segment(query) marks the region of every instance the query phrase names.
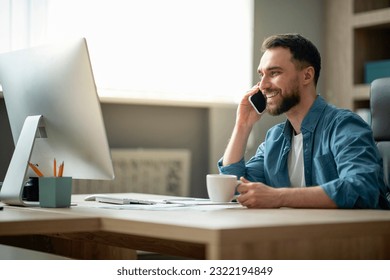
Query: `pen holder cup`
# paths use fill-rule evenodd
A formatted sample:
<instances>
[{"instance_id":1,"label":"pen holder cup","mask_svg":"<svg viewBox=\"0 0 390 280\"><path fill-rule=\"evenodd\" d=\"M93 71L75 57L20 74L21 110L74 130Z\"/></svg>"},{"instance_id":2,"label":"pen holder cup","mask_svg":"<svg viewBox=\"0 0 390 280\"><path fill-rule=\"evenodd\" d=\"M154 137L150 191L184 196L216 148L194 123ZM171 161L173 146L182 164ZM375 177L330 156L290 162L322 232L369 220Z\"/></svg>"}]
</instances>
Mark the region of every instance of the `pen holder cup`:
<instances>
[{"instance_id":1,"label":"pen holder cup","mask_svg":"<svg viewBox=\"0 0 390 280\"><path fill-rule=\"evenodd\" d=\"M39 177L39 199L40 207L49 208L61 208L70 207L71 203L72 185L72 177Z\"/></svg>"}]
</instances>

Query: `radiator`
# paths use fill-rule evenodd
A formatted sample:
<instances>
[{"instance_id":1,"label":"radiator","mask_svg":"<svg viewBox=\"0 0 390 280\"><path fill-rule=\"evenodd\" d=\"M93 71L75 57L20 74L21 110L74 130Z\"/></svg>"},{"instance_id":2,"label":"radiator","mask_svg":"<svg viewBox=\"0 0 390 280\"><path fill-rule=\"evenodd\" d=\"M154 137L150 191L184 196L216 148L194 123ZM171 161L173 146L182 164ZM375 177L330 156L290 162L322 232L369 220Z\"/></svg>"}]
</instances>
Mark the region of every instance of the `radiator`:
<instances>
[{"instance_id":1,"label":"radiator","mask_svg":"<svg viewBox=\"0 0 390 280\"><path fill-rule=\"evenodd\" d=\"M115 175L115 179L111 181L99 180L73 180L73 194L88 193L107 193L130 192L184 196L188 196L190 192L189 185L190 163L191 155L189 150L181 149L112 149L111 152Z\"/></svg>"}]
</instances>

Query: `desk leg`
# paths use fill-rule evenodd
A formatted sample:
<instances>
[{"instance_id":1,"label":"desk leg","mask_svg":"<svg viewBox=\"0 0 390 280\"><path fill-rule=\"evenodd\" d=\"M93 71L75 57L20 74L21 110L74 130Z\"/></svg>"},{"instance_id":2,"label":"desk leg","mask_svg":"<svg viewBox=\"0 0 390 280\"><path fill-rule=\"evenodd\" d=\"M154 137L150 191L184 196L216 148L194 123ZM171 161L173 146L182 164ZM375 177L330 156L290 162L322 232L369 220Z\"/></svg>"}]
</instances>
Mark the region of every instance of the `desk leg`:
<instances>
[{"instance_id":1,"label":"desk leg","mask_svg":"<svg viewBox=\"0 0 390 280\"><path fill-rule=\"evenodd\" d=\"M213 260L223 260L232 259L230 260L239 259L248 259L248 253L245 247L242 246L242 244L232 244L228 246L221 246L211 244L207 246L206 253L206 259Z\"/></svg>"}]
</instances>

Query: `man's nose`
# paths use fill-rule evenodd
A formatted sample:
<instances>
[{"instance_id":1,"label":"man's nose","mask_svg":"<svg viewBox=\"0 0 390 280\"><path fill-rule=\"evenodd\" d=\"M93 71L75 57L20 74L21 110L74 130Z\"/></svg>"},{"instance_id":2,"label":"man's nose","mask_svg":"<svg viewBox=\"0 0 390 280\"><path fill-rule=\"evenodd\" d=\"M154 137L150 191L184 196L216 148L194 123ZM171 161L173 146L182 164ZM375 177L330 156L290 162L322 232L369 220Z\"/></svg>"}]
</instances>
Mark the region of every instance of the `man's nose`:
<instances>
[{"instance_id":1,"label":"man's nose","mask_svg":"<svg viewBox=\"0 0 390 280\"><path fill-rule=\"evenodd\" d=\"M264 76L263 76L259 83L258 84L260 90L263 91L264 91L270 88L271 86L271 84L268 78Z\"/></svg>"}]
</instances>

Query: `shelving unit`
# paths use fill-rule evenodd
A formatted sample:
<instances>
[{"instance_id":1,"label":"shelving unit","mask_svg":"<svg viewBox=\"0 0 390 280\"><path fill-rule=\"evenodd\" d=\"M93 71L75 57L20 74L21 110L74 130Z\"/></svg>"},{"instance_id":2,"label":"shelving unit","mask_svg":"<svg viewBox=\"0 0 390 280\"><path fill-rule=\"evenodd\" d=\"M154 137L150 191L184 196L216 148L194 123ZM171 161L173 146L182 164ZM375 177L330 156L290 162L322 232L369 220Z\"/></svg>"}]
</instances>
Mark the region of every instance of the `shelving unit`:
<instances>
[{"instance_id":1,"label":"shelving unit","mask_svg":"<svg viewBox=\"0 0 390 280\"><path fill-rule=\"evenodd\" d=\"M326 0L327 22L326 26L327 30L326 61L327 73L326 71L325 91L327 96L331 102L341 107L346 107L355 110L369 107L369 92L370 88L369 84L364 84L364 67L366 62L381 60L390 59L390 0Z\"/></svg>"}]
</instances>

